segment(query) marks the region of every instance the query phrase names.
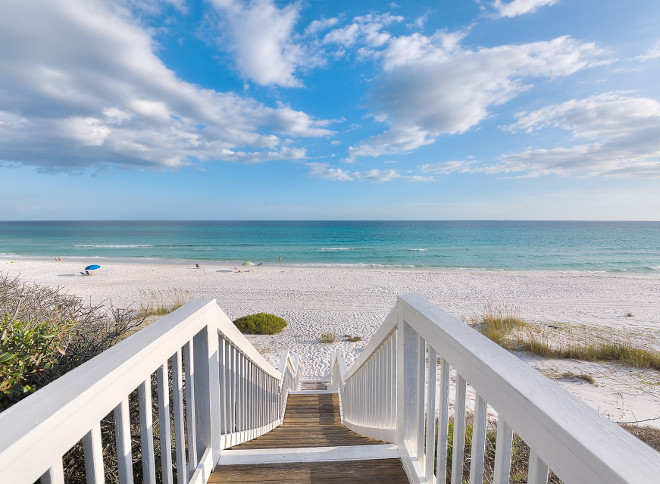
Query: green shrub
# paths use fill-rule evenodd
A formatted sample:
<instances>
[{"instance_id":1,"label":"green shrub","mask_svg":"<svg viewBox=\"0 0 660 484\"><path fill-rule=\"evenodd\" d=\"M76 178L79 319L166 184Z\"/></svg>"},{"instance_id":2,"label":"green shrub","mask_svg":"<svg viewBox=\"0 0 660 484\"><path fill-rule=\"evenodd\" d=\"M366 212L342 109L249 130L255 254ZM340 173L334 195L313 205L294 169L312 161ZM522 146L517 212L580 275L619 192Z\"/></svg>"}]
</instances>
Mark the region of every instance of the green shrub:
<instances>
[{"instance_id":1,"label":"green shrub","mask_svg":"<svg viewBox=\"0 0 660 484\"><path fill-rule=\"evenodd\" d=\"M238 318L234 322L235 325L241 332L249 334L275 334L281 332L287 325L285 320L272 314L264 313L256 313L258 314L249 315Z\"/></svg>"},{"instance_id":2,"label":"green shrub","mask_svg":"<svg viewBox=\"0 0 660 484\"><path fill-rule=\"evenodd\" d=\"M26 322L14 319L6 314L0 321L0 408L4 408L32 393L52 379L52 375L54 368L65 353L71 330L76 323L72 321L56 321L52 319L44 322Z\"/></svg>"}]
</instances>

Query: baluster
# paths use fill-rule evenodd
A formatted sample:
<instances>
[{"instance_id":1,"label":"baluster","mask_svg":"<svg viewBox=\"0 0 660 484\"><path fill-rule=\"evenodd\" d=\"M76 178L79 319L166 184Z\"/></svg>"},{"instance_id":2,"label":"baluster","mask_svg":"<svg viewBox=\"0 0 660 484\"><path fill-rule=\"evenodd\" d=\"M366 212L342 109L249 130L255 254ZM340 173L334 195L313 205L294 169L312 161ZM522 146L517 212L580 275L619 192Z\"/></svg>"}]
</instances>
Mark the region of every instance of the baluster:
<instances>
[{"instance_id":1,"label":"baluster","mask_svg":"<svg viewBox=\"0 0 660 484\"><path fill-rule=\"evenodd\" d=\"M529 467L527 484L547 484L549 471L548 467L540 458L533 449L530 448Z\"/></svg>"},{"instance_id":2,"label":"baluster","mask_svg":"<svg viewBox=\"0 0 660 484\"><path fill-rule=\"evenodd\" d=\"M168 375L168 364L166 360L157 371L158 405L160 440L161 473L163 484L173 484L173 476L171 454L170 414Z\"/></svg>"},{"instance_id":3,"label":"baluster","mask_svg":"<svg viewBox=\"0 0 660 484\"><path fill-rule=\"evenodd\" d=\"M424 339L420 335L419 340L418 365L417 381L418 385L416 395L417 412L416 435L416 453L420 463L424 461L424 440L425 406L425 380L426 358L426 344Z\"/></svg>"},{"instance_id":4,"label":"baluster","mask_svg":"<svg viewBox=\"0 0 660 484\"><path fill-rule=\"evenodd\" d=\"M241 401L240 405L241 409L241 431L244 431L247 427L247 415L248 411L247 406L247 361L244 355L242 354L240 355L241 365Z\"/></svg>"},{"instance_id":5,"label":"baluster","mask_svg":"<svg viewBox=\"0 0 660 484\"><path fill-rule=\"evenodd\" d=\"M187 484L188 480L188 473L186 463L186 453L184 423L183 383L182 358L182 353L180 348L173 356L172 363L173 395L174 425L175 435L175 445L177 464L177 483Z\"/></svg>"},{"instance_id":6,"label":"baluster","mask_svg":"<svg viewBox=\"0 0 660 484\"><path fill-rule=\"evenodd\" d=\"M389 362L388 358L387 343L381 349L381 372L378 379L380 390L380 397L382 402L380 418L381 422L381 428L388 428L389 424L388 420L389 396Z\"/></svg>"},{"instance_id":7,"label":"baluster","mask_svg":"<svg viewBox=\"0 0 660 484\"><path fill-rule=\"evenodd\" d=\"M441 373L439 411L438 436L437 469L438 482L446 482L446 468L448 441L449 405L449 395L450 367L448 362L443 358L441 358Z\"/></svg>"},{"instance_id":8,"label":"baluster","mask_svg":"<svg viewBox=\"0 0 660 484\"><path fill-rule=\"evenodd\" d=\"M139 411L140 419L141 450L142 456L143 481L151 484L155 484L155 465L153 439L152 397L151 392L151 379L149 376L138 388Z\"/></svg>"},{"instance_id":9,"label":"baluster","mask_svg":"<svg viewBox=\"0 0 660 484\"><path fill-rule=\"evenodd\" d=\"M51 466L40 478L40 484L65 484L64 477L62 458L58 458Z\"/></svg>"},{"instance_id":10,"label":"baluster","mask_svg":"<svg viewBox=\"0 0 660 484\"><path fill-rule=\"evenodd\" d=\"M186 417L188 441L188 475L192 476L197 465L196 435L195 426L195 400L194 381L195 373L194 371L193 342L188 340L184 347L184 351L186 371L185 385L186 395Z\"/></svg>"},{"instance_id":11,"label":"baluster","mask_svg":"<svg viewBox=\"0 0 660 484\"><path fill-rule=\"evenodd\" d=\"M397 355L397 345L398 331L394 333L390 349L391 361L391 370L390 368L391 384L390 421L390 428L396 427L397 417L397 413L399 410L397 406L397 392L403 391L403 384L400 389L397 386L397 359L402 358L404 355ZM403 412L403 408L399 411Z\"/></svg>"},{"instance_id":12,"label":"baluster","mask_svg":"<svg viewBox=\"0 0 660 484\"><path fill-rule=\"evenodd\" d=\"M507 484L509 483L512 448L513 431L500 415L498 420L497 429L496 448L494 474L494 479L493 484Z\"/></svg>"},{"instance_id":13,"label":"baluster","mask_svg":"<svg viewBox=\"0 0 660 484\"><path fill-rule=\"evenodd\" d=\"M475 403L472 442L471 455L470 478L470 484L481 484L483 480L486 430L487 420L487 403L483 400L481 396L475 393Z\"/></svg>"},{"instance_id":14,"label":"baluster","mask_svg":"<svg viewBox=\"0 0 660 484\"><path fill-rule=\"evenodd\" d=\"M452 484L461 484L463 475L463 467L465 440L465 410L466 388L466 381L457 372L456 379L454 417L453 452L452 453L452 469L451 480Z\"/></svg>"},{"instance_id":15,"label":"baluster","mask_svg":"<svg viewBox=\"0 0 660 484\"><path fill-rule=\"evenodd\" d=\"M429 365L428 366L427 401L426 405L427 409L426 424L426 457L424 467L426 479L429 483L433 482L434 468L435 440L435 410L436 404L435 400L436 390L436 365L437 353L434 348L429 347L428 352ZM438 453L438 460L440 458Z\"/></svg>"},{"instance_id":16,"label":"baluster","mask_svg":"<svg viewBox=\"0 0 660 484\"><path fill-rule=\"evenodd\" d=\"M118 477L121 484L133 484L132 459L130 421L130 414L128 397L126 396L114 410L115 436L117 453L118 469Z\"/></svg>"},{"instance_id":17,"label":"baluster","mask_svg":"<svg viewBox=\"0 0 660 484\"><path fill-rule=\"evenodd\" d=\"M91 484L104 483L103 457L102 452L102 444L100 422L97 422L92 428L83 438L83 444L85 463L85 472L87 482Z\"/></svg>"},{"instance_id":18,"label":"baluster","mask_svg":"<svg viewBox=\"0 0 660 484\"><path fill-rule=\"evenodd\" d=\"M226 402L226 361L225 357L226 343L224 336L219 336L219 345L218 349L219 355L219 386L220 396L219 394L220 402L220 416L221 436L225 435L227 432L227 423L226 419L227 415ZM221 441L224 443L224 439L221 437Z\"/></svg>"},{"instance_id":19,"label":"baluster","mask_svg":"<svg viewBox=\"0 0 660 484\"><path fill-rule=\"evenodd\" d=\"M386 374L385 367L386 367L385 360L385 347L381 346L378 355L378 372L375 384L378 391L378 428L385 428L385 417L387 399L386 396L387 388L385 384L385 378Z\"/></svg>"},{"instance_id":20,"label":"baluster","mask_svg":"<svg viewBox=\"0 0 660 484\"><path fill-rule=\"evenodd\" d=\"M232 344L230 347L230 375L231 379L230 394L230 427L232 434L236 432L236 414L237 410L236 399L236 387L237 383L236 366L236 350ZM232 446L235 442L232 436Z\"/></svg>"}]
</instances>

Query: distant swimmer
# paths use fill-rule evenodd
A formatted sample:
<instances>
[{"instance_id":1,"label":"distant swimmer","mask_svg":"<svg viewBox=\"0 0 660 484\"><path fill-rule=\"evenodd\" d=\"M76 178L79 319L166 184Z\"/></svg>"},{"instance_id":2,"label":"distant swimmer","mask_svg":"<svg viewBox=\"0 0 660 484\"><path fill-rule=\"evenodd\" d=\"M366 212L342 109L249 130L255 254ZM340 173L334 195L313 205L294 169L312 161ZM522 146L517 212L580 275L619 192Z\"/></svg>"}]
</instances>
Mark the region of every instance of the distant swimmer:
<instances>
[{"instance_id":1,"label":"distant swimmer","mask_svg":"<svg viewBox=\"0 0 660 484\"><path fill-rule=\"evenodd\" d=\"M279 260L280 264L282 262L282 258L280 255Z\"/></svg>"}]
</instances>

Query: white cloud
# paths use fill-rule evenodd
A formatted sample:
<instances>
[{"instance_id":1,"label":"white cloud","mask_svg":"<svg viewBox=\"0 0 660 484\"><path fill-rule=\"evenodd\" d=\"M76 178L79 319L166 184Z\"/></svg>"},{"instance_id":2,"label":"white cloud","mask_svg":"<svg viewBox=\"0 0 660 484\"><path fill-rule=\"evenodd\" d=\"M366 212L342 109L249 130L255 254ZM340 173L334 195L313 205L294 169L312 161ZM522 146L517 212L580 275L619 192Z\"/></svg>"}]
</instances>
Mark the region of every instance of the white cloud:
<instances>
[{"instance_id":1,"label":"white cloud","mask_svg":"<svg viewBox=\"0 0 660 484\"><path fill-rule=\"evenodd\" d=\"M651 47L646 54L637 57L638 60L643 61L647 61L656 59L660 58L660 42L658 42Z\"/></svg>"},{"instance_id":2,"label":"white cloud","mask_svg":"<svg viewBox=\"0 0 660 484\"><path fill-rule=\"evenodd\" d=\"M313 35L317 34L322 31L329 29L336 25L339 21L339 19L335 17L330 18L324 18L320 20L315 20L311 22L309 26L305 30L305 35Z\"/></svg>"},{"instance_id":3,"label":"white cloud","mask_svg":"<svg viewBox=\"0 0 660 484\"><path fill-rule=\"evenodd\" d=\"M390 34L382 31L383 28L389 25L403 21L403 17L387 13L383 14L371 14L355 17L351 24L345 26L331 31L323 38L323 44L336 44L346 47L352 46L359 40L365 43L369 49L382 47L390 38Z\"/></svg>"},{"instance_id":4,"label":"white cloud","mask_svg":"<svg viewBox=\"0 0 660 484\"><path fill-rule=\"evenodd\" d=\"M569 131L576 140L588 141L574 146L545 149L530 149L520 153L505 154L500 157L501 165L492 169L509 172L522 172L534 176L550 173L564 175L579 173L593 176L640 177L660 177L660 102L654 99L635 97L620 93L608 93L579 100L571 100L561 104L549 106L533 112L518 114L518 122L506 128L513 131L521 130L530 132L545 128L556 128Z\"/></svg>"},{"instance_id":5,"label":"white cloud","mask_svg":"<svg viewBox=\"0 0 660 484\"><path fill-rule=\"evenodd\" d=\"M462 173L468 173L471 171L471 167L477 162L473 161L466 161L452 160L450 161L440 162L425 164L420 167L423 173L441 174Z\"/></svg>"},{"instance_id":6,"label":"white cloud","mask_svg":"<svg viewBox=\"0 0 660 484\"><path fill-rule=\"evenodd\" d=\"M330 180L343 181L352 181L354 178L347 172L341 169L330 168L330 166L326 163L319 163L311 162L306 164L310 169L309 175L316 178L321 178Z\"/></svg>"},{"instance_id":7,"label":"white cloud","mask_svg":"<svg viewBox=\"0 0 660 484\"><path fill-rule=\"evenodd\" d=\"M397 179L416 182L421 182L432 181L432 178L418 175L401 175L398 171L391 169L387 170L371 169L363 172L357 171L350 172L337 168L331 168L329 164L323 163L310 162L306 164L310 169L309 175L316 178L320 178L337 181L365 181L375 183L382 183Z\"/></svg>"},{"instance_id":8,"label":"white cloud","mask_svg":"<svg viewBox=\"0 0 660 484\"><path fill-rule=\"evenodd\" d=\"M557 0L514 0L506 3L501 0L496 0L492 5L500 17L514 17L525 14L534 12L539 8L545 6L550 6L556 3Z\"/></svg>"},{"instance_id":9,"label":"white cloud","mask_svg":"<svg viewBox=\"0 0 660 484\"><path fill-rule=\"evenodd\" d=\"M76 169L103 163L144 166L174 166L200 160L259 161L269 159L301 159L305 151L279 137L327 136L333 132L328 129L329 121L315 120L305 113L284 105L269 107L250 98L198 87L181 80L161 62L154 52L155 46L149 31L141 28L138 22L116 12L116 4L88 0L56 2L34 0L30 2L11 2L3 6L3 14L0 18L0 45L12 45L12 49L0 49L0 145L0 160L36 165L45 169Z\"/></svg>"},{"instance_id":10,"label":"white cloud","mask_svg":"<svg viewBox=\"0 0 660 484\"><path fill-rule=\"evenodd\" d=\"M276 85L286 87L299 87L303 84L294 74L300 67L309 68L324 63L321 58L309 53L302 45L295 42L292 36L294 27L299 17L300 3L291 3L280 9L270 0L253 0L247 3L236 0L211 0L222 18L220 30L223 34L219 44L233 53L235 64L242 76L262 85Z\"/></svg>"},{"instance_id":11,"label":"white cloud","mask_svg":"<svg viewBox=\"0 0 660 484\"><path fill-rule=\"evenodd\" d=\"M468 50L460 48L461 34L439 33L429 37L416 34L391 40L382 54L383 72L376 80L371 96L370 104L374 118L389 124L389 130L366 140L351 150L349 156L372 156L410 150L433 142L438 135L464 133L490 115L489 108L505 103L529 87L529 80L536 77L552 77L566 76L588 66L596 65L601 51L593 44L579 42L569 37L560 37L550 41Z\"/></svg>"}]
</instances>

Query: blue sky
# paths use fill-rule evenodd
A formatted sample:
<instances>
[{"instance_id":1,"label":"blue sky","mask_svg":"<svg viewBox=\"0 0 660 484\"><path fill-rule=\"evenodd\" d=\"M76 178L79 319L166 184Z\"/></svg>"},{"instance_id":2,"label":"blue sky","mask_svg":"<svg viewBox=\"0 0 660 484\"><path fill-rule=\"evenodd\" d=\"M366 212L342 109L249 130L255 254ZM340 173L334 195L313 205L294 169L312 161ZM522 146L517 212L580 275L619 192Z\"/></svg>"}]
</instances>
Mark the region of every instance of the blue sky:
<instances>
[{"instance_id":1,"label":"blue sky","mask_svg":"<svg viewBox=\"0 0 660 484\"><path fill-rule=\"evenodd\" d=\"M0 220L105 219L562 219L660 220L660 2L653 0L445 0L425 2L222 0L73 0L65 2L0 0Z\"/></svg>"}]
</instances>

